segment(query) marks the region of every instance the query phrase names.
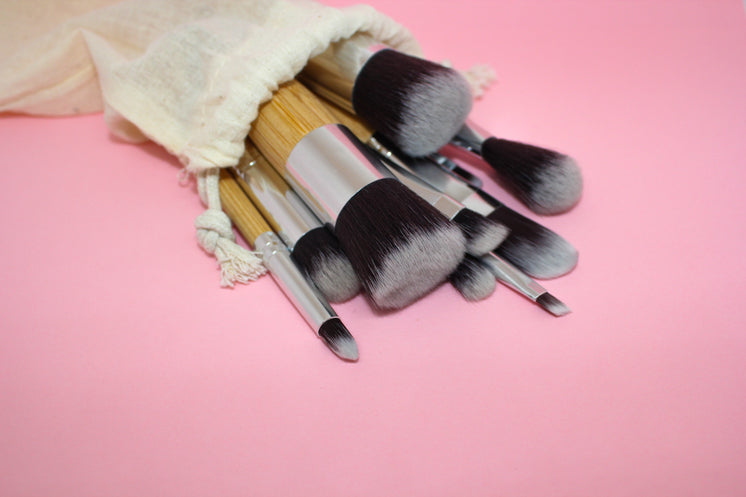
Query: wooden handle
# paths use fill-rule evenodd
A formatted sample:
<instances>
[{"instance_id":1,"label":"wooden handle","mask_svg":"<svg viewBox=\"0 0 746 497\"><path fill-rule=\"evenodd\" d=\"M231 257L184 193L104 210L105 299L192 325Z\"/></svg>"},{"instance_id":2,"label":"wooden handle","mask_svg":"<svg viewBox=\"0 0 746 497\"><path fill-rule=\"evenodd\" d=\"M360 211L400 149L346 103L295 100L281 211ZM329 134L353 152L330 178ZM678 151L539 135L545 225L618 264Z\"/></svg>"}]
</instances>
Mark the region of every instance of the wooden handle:
<instances>
[{"instance_id":1,"label":"wooden handle","mask_svg":"<svg viewBox=\"0 0 746 497\"><path fill-rule=\"evenodd\" d=\"M219 189L222 208L245 239L253 246L258 236L272 230L260 213L247 196L236 180L226 169L220 170Z\"/></svg>"},{"instance_id":2,"label":"wooden handle","mask_svg":"<svg viewBox=\"0 0 746 497\"><path fill-rule=\"evenodd\" d=\"M293 148L305 135L319 127L338 122L318 97L296 80L292 80L280 86L271 100L261 106L257 118L253 123L249 134L250 138L268 160L278 171L282 171Z\"/></svg>"},{"instance_id":3,"label":"wooden handle","mask_svg":"<svg viewBox=\"0 0 746 497\"><path fill-rule=\"evenodd\" d=\"M260 174L263 179L272 184L274 189L287 197L291 189L285 180L281 177L264 156L251 141L247 139L245 143L246 151L244 155L237 166L239 173L244 174L251 174L249 168ZM266 207L262 201L244 179L237 177L236 179L237 183L276 233L282 231L281 226L276 222L273 214Z\"/></svg>"},{"instance_id":4,"label":"wooden handle","mask_svg":"<svg viewBox=\"0 0 746 497\"><path fill-rule=\"evenodd\" d=\"M337 122L344 125L351 130L356 137L363 143L367 143L374 134L374 130L364 121L356 115L331 103L325 103L328 111L333 115Z\"/></svg>"}]
</instances>

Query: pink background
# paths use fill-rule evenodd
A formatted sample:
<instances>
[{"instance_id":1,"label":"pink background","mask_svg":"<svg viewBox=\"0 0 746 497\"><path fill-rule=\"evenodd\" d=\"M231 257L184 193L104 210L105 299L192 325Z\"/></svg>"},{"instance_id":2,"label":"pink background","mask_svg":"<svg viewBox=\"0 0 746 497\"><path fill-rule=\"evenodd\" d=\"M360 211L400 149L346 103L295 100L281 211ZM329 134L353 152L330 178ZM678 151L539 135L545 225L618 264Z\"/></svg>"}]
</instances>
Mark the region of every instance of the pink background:
<instances>
[{"instance_id":1,"label":"pink background","mask_svg":"<svg viewBox=\"0 0 746 497\"><path fill-rule=\"evenodd\" d=\"M746 274L744 229L746 162L746 14L738 0L524 0L412 1L374 0L372 4L410 28L433 60L449 59L458 69L485 62L495 67L500 80L474 108L474 119L500 135L560 149L578 158L585 174L585 196L574 211L542 221L575 243L582 256L575 272L544 285L575 310L569 317L554 318L503 286L486 302L466 303L447 285L402 312L378 317L361 297L335 307L358 340L362 357L356 365L338 361L317 341L269 278L230 290L220 288L216 263L197 246L192 222L202 209L193 186L178 185L179 165L156 145L134 146L113 140L99 115L53 119L0 116L0 156L3 178L0 321L0 493L3 497L174 496L635 496L746 496ZM509 196L504 201L525 213ZM489 180L487 190L501 194Z\"/></svg>"}]
</instances>

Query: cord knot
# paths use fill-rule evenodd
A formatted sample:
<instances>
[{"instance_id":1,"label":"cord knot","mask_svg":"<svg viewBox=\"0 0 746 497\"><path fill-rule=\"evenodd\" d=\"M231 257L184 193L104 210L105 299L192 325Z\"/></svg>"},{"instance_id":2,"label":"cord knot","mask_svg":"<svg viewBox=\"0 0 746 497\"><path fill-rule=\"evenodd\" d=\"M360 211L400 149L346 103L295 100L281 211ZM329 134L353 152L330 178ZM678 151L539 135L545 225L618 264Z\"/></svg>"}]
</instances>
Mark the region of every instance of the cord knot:
<instances>
[{"instance_id":1,"label":"cord knot","mask_svg":"<svg viewBox=\"0 0 746 497\"><path fill-rule=\"evenodd\" d=\"M235 237L230 219L222 210L214 209L208 209L196 218L195 223L197 230L197 234L200 245L209 253L214 254L216 250L218 242L221 238L234 241Z\"/></svg>"}]
</instances>

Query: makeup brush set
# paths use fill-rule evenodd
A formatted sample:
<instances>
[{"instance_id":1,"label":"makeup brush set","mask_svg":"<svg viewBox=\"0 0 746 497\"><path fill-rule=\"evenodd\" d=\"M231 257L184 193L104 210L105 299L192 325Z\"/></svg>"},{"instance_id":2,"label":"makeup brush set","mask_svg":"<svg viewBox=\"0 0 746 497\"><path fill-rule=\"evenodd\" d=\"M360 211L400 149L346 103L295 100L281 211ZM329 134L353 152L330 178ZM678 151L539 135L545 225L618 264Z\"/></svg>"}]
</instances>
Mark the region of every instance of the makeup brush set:
<instances>
[{"instance_id":1,"label":"makeup brush set","mask_svg":"<svg viewBox=\"0 0 746 497\"><path fill-rule=\"evenodd\" d=\"M321 339L342 359L354 361L359 357L356 343L329 303L342 302L362 292L374 308L384 311L404 308L448 280L468 301L482 300L492 293L499 281L558 317L568 313L569 308L532 279L556 278L572 270L579 256L575 248L558 234L513 210L481 189L481 181L440 151L455 147L490 165L504 187L536 214L556 214L568 210L579 200L583 182L579 168L571 158L543 148L493 137L467 121L473 99L470 86L460 73L449 68L375 44L372 39L361 35L336 43L309 62L298 78L280 86L271 100L262 105L246 140L246 152L238 166L221 172L219 186L222 208L262 260L267 269Z\"/></svg>"}]
</instances>

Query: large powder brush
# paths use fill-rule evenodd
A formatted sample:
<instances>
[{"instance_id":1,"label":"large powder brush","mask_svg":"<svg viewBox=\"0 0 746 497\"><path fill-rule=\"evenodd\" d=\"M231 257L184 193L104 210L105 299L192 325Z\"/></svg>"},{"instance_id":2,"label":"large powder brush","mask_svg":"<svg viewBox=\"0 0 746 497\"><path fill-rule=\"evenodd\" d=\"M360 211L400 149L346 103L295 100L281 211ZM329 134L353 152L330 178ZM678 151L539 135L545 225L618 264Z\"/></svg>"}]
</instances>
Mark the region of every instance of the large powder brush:
<instances>
[{"instance_id":1,"label":"large powder brush","mask_svg":"<svg viewBox=\"0 0 746 497\"><path fill-rule=\"evenodd\" d=\"M384 168L346 128L340 126L316 96L297 81L290 81L279 88L270 101L261 106L250 132L250 138L260 151L322 221L330 225L352 265L373 305L381 309L396 309L404 307L428 293L447 278L457 267L464 257L466 241L459 227L396 180L383 174Z\"/></svg>"}]
</instances>

